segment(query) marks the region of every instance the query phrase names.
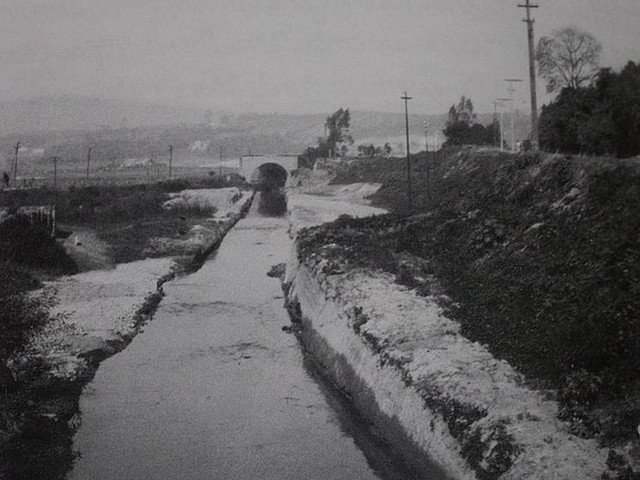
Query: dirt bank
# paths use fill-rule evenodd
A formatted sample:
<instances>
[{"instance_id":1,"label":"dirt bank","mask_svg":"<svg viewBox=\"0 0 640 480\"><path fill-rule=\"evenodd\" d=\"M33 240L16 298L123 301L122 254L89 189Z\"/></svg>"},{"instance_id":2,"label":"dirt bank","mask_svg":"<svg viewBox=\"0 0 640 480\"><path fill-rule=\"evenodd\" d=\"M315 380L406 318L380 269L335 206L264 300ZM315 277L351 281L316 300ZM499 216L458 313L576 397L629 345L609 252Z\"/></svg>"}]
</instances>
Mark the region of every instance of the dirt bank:
<instances>
[{"instance_id":1,"label":"dirt bank","mask_svg":"<svg viewBox=\"0 0 640 480\"><path fill-rule=\"evenodd\" d=\"M424 187L425 158L415 158L415 216L403 215L406 203L402 168L386 160L354 163L337 176L345 181L379 178L385 184L372 196L374 204L387 206L398 214L374 220L348 222L314 233L315 243L333 242L342 247L334 251L353 264L375 259L378 267L393 274L404 268L402 283L429 290L424 280L433 277L452 300L446 313L461 325L464 336L487 346L496 357L507 360L533 384L556 391L561 405L559 415L572 423L572 433L627 452L631 461L640 461L640 444L637 429L640 419L640 374L637 359L640 354L640 325L637 320L640 309L640 215L640 158L624 160L540 154L516 155L466 150L432 153L427 161L432 175L429 197ZM407 259L401 267L398 262L400 253ZM362 247L367 247L367 253L355 258Z\"/></svg>"},{"instance_id":2,"label":"dirt bank","mask_svg":"<svg viewBox=\"0 0 640 480\"><path fill-rule=\"evenodd\" d=\"M595 377L576 370L577 376L561 376L574 367L559 360L569 355L584 354L581 361L599 353L554 330L538 331L534 319L528 320L525 309L505 318L514 289L543 286L547 273L553 289L568 279L552 269L565 261L582 282L584 266L616 268L615 257L621 255L626 278L634 271L626 256L631 212L636 167L631 163L617 165L606 160L574 160L557 157L474 157L465 152L438 160L440 198L437 202L419 190L418 198L425 202L425 211L412 216L392 215L356 220L345 218L326 226L300 232L285 284L290 310L303 324L301 336L328 372L364 410L385 426L391 435L427 452L457 478L495 479L500 478L635 478L629 466L634 462L635 403L618 402L608 409L602 407L616 392ZM386 185L371 197L384 205L405 204L398 172L391 164L367 165L347 170L341 180L386 180ZM564 320L580 324L578 297L585 292L567 282L564 296L553 301L574 304L574 310L560 310ZM291 216L305 227L323 218L311 209L315 196ZM592 411L604 419L600 431L618 436L618 450L609 450L606 437L593 435ZM553 358L532 348L558 348L555 370L546 370L548 376L522 376L553 362ZM596 329L604 339L612 333L606 323L582 325L583 339ZM469 284L470 272L477 272L482 300ZM563 221L571 226L573 245L563 241ZM595 243L587 243L578 233L591 229ZM614 218L627 225L616 233L610 230ZM611 261L599 262L596 251L605 250ZM545 292L537 289L533 301L545 303ZM529 264L539 267L532 277L523 276ZM480 338L472 332L484 329L494 333ZM560 251L541 257L550 246ZM504 357L516 360L517 371ZM505 266L498 278L497 266ZM624 248L613 246L620 239Z\"/></svg>"}]
</instances>

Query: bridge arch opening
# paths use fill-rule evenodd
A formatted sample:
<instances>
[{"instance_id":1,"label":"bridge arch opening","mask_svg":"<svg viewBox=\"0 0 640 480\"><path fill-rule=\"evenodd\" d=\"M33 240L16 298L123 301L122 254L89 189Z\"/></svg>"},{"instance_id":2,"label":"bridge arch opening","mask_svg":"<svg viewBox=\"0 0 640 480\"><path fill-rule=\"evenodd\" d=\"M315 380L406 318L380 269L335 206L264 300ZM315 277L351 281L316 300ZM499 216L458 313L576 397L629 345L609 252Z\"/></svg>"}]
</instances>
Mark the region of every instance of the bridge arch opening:
<instances>
[{"instance_id":1,"label":"bridge arch opening","mask_svg":"<svg viewBox=\"0 0 640 480\"><path fill-rule=\"evenodd\" d=\"M280 164L268 162L270 163L265 163L256 168L251 175L250 181L257 190L264 191L274 190L284 188L286 184L289 175L286 169Z\"/></svg>"},{"instance_id":2,"label":"bridge arch opening","mask_svg":"<svg viewBox=\"0 0 640 480\"><path fill-rule=\"evenodd\" d=\"M258 212L262 215L267 216L282 216L286 214L287 210L287 199L284 190L289 174L285 168L281 165L276 163L269 162L260 165L255 169L250 178L250 182L257 191Z\"/></svg>"}]
</instances>

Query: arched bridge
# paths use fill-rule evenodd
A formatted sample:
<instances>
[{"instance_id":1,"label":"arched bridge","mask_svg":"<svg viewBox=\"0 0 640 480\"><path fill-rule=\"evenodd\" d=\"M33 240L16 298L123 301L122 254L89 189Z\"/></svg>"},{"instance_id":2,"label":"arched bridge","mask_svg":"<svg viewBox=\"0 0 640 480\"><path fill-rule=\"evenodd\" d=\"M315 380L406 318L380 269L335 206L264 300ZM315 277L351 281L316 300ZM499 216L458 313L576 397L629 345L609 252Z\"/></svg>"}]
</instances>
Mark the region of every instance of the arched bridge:
<instances>
[{"instance_id":1,"label":"arched bridge","mask_svg":"<svg viewBox=\"0 0 640 480\"><path fill-rule=\"evenodd\" d=\"M285 186L289 179L293 170L298 169L298 161L297 156L270 156L257 155L253 156L244 156L240 158L238 173L246 178L247 181L253 184L258 185L262 184L272 188L280 188Z\"/></svg>"}]
</instances>

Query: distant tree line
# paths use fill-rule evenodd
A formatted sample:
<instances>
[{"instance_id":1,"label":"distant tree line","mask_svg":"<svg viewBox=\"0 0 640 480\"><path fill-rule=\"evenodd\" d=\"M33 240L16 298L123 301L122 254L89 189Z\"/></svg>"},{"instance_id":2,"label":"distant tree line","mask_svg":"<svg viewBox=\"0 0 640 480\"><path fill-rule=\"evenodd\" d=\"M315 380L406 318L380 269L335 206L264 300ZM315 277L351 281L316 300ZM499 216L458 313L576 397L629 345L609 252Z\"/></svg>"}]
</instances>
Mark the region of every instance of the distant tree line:
<instances>
[{"instance_id":1,"label":"distant tree line","mask_svg":"<svg viewBox=\"0 0 640 480\"><path fill-rule=\"evenodd\" d=\"M462 96L459 103L452 105L448 113L448 118L445 129L443 130L446 140L443 146L464 145L500 145L500 126L497 118L490 124L486 126L476 122L476 115L473 110L473 104L470 98Z\"/></svg>"},{"instance_id":2,"label":"distant tree line","mask_svg":"<svg viewBox=\"0 0 640 480\"><path fill-rule=\"evenodd\" d=\"M359 156L365 156L370 158L383 156L387 157L391 155L392 149L391 145L387 142L382 146L376 146L372 144L367 145L365 144L358 145L357 149Z\"/></svg>"}]
</instances>

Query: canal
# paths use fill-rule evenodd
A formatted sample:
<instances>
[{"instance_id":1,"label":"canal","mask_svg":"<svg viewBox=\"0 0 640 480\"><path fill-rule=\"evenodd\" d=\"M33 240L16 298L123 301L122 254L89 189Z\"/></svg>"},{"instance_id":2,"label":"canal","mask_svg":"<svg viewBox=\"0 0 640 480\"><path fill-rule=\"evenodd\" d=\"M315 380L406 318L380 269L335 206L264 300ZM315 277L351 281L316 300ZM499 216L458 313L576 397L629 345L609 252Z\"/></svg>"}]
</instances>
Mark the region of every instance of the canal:
<instances>
[{"instance_id":1,"label":"canal","mask_svg":"<svg viewBox=\"0 0 640 480\"><path fill-rule=\"evenodd\" d=\"M283 332L282 327L289 324L278 280L265 276L272 265L285 261L291 244L288 219L261 217L255 208L229 232L217 253L197 272L164 285L165 296L154 318L124 351L104 361L81 398L82 424L73 442L80 455L70 476L70 480L216 479L399 479L422 478L421 474L398 455L329 383L320 378L294 335Z\"/></svg>"}]
</instances>

